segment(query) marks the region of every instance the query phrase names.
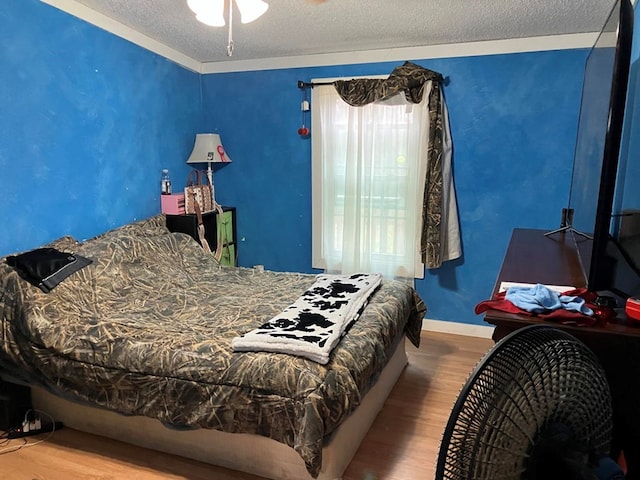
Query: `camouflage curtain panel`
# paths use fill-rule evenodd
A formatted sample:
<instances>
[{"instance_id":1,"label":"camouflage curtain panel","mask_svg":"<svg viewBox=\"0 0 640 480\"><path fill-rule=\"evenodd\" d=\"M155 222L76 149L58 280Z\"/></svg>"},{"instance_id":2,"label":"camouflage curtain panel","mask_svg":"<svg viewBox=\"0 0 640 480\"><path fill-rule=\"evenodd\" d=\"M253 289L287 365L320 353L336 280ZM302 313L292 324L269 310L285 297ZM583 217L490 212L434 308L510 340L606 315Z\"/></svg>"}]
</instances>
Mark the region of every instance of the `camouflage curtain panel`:
<instances>
[{"instance_id":1,"label":"camouflage curtain panel","mask_svg":"<svg viewBox=\"0 0 640 480\"><path fill-rule=\"evenodd\" d=\"M430 120L428 154L428 167L426 176L423 203L421 241L421 260L429 268L438 268L442 265L441 245L442 211L443 206L442 139L443 122L441 112L442 97L441 92L442 75L410 62L405 62L402 66L398 67L385 79L364 79L342 80L334 82L334 86L343 100L351 106L360 106L380 100L402 92L409 103L421 103L426 82L432 82L429 100L429 114Z\"/></svg>"}]
</instances>

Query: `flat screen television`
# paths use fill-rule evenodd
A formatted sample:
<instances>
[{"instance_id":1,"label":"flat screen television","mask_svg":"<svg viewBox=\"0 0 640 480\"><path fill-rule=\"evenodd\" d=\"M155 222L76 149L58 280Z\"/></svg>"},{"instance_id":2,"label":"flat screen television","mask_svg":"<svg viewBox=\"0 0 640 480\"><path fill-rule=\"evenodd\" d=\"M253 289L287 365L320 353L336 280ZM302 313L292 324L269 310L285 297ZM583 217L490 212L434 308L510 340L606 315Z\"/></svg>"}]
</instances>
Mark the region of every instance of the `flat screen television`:
<instances>
[{"instance_id":1,"label":"flat screen television","mask_svg":"<svg viewBox=\"0 0 640 480\"><path fill-rule=\"evenodd\" d=\"M606 291L614 293L624 298L639 295L638 250L615 237L621 232L616 222L630 214L613 211L617 180L621 173L618 168L630 66L634 12L629 0L617 0L586 60L577 136L567 218L564 225L573 239L585 277L585 284L589 290L599 292ZM627 160L638 162L639 158ZM626 219L633 223L635 219Z\"/></svg>"}]
</instances>

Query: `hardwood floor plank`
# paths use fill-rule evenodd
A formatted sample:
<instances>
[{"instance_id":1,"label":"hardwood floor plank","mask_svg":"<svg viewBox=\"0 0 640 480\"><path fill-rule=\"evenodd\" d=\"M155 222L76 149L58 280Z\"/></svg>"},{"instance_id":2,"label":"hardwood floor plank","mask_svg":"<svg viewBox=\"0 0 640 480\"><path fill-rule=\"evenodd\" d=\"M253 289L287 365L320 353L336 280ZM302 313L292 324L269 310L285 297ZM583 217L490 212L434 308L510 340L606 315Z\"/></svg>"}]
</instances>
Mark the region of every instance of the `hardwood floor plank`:
<instances>
[{"instance_id":1,"label":"hardwood floor plank","mask_svg":"<svg viewBox=\"0 0 640 480\"><path fill-rule=\"evenodd\" d=\"M492 340L423 331L420 350L407 343L409 362L344 475L344 480L388 480L433 479L442 433L458 393L475 365L493 344ZM27 438L28 447L11 451L24 443L22 439L0 444L0 480L115 480L120 479L151 480L169 479L210 480L262 480L258 477L175 456L153 451L70 429L64 428L48 438L46 434Z\"/></svg>"}]
</instances>

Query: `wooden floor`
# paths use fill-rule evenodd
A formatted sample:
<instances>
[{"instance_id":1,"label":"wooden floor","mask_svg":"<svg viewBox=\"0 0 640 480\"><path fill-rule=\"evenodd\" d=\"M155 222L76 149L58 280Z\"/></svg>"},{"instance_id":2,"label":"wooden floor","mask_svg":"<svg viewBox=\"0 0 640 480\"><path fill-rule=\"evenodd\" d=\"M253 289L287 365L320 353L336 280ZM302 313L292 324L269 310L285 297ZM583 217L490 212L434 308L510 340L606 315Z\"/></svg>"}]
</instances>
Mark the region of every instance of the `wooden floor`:
<instances>
[{"instance_id":1,"label":"wooden floor","mask_svg":"<svg viewBox=\"0 0 640 480\"><path fill-rule=\"evenodd\" d=\"M382 480L433 479L441 436L458 393L474 366L493 344L492 340L423 331L420 350L407 343L409 363L345 473L344 480ZM0 443L0 479L15 480L130 479L143 480L161 479L226 480L261 480L257 477L129 445L65 428L48 438L46 434L27 438L27 445L14 452L25 440L12 440L8 443Z\"/></svg>"}]
</instances>

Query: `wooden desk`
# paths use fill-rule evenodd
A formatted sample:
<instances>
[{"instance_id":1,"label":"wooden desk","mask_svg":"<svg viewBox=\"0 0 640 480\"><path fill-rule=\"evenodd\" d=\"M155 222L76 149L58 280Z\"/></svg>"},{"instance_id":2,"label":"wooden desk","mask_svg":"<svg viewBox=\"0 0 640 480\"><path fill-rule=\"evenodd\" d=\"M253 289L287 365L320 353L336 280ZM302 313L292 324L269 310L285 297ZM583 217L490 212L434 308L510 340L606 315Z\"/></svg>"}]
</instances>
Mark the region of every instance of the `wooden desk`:
<instances>
[{"instance_id":1,"label":"wooden desk","mask_svg":"<svg viewBox=\"0 0 640 480\"><path fill-rule=\"evenodd\" d=\"M545 323L566 330L581 340L597 355L605 370L612 395L614 414L614 426L612 452L616 455L623 450L628 465L627 480L640 478L640 410L640 373L640 328L627 325L627 319L623 311L619 311L617 320L602 326L582 327L554 324L535 317L513 314L489 309L485 314L485 321L495 326L493 338L496 342L514 330L532 324ZM545 236L545 230L514 229L493 293L498 293L501 282L505 281L552 285L563 285L581 288L585 286L582 272L570 235L563 233Z\"/></svg>"},{"instance_id":2,"label":"wooden desk","mask_svg":"<svg viewBox=\"0 0 640 480\"><path fill-rule=\"evenodd\" d=\"M504 260L493 291L493 295L497 293L502 282L540 283L547 285L561 285L581 288L585 286L584 276L575 249L572 245L571 236L563 232L548 236L544 236L545 230L525 229L514 229ZM506 313L490 309L485 315L485 321L496 326L493 337L496 342L512 331L527 325L538 323L549 323L539 318ZM616 322L597 327L560 326L572 333L580 336L593 334L599 337L603 335L624 335L640 337L640 328L627 325L628 321L623 309L619 309Z\"/></svg>"}]
</instances>

